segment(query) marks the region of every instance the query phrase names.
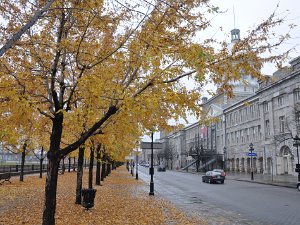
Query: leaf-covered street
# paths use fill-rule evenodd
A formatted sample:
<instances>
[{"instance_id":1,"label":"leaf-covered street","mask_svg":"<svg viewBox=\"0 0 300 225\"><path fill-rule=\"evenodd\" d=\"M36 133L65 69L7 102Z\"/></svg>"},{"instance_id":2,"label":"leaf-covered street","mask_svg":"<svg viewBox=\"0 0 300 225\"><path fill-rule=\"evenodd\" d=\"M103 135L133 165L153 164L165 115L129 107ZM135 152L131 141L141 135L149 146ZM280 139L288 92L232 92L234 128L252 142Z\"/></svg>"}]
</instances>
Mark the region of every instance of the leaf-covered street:
<instances>
[{"instance_id":1,"label":"leaf-covered street","mask_svg":"<svg viewBox=\"0 0 300 225\"><path fill-rule=\"evenodd\" d=\"M206 221L200 218L192 218L183 213L168 202L156 196L149 197L146 184L144 182L135 180L124 167L120 167L115 170L102 182L102 186L94 186L97 191L95 201L95 205L91 210L87 211L80 205L75 205L76 172L59 175L58 184L56 218L56 224L66 225L67 224L80 224L84 225L109 224L207 224ZM6 225L13 224L41 224L44 199L44 195L45 179L40 179L35 175L25 177L24 182L20 182L17 177L11 178L12 184L6 182L0 186L0 224ZM84 171L83 184L83 188L87 187L88 179L87 171Z\"/></svg>"}]
</instances>

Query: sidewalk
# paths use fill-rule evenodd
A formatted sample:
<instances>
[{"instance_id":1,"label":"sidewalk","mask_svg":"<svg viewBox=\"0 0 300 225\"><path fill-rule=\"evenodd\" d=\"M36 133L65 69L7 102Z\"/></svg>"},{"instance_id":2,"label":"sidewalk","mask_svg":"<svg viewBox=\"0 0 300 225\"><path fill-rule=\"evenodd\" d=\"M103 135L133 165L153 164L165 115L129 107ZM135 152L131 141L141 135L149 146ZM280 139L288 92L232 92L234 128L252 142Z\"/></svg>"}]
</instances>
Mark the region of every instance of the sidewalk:
<instances>
[{"instance_id":1,"label":"sidewalk","mask_svg":"<svg viewBox=\"0 0 300 225\"><path fill-rule=\"evenodd\" d=\"M163 199L158 196L149 196L148 191L145 191L146 184L141 180L137 180L122 166L113 171L104 180L101 186L92 187L97 190L95 200L95 204L93 208L87 211L80 205L75 205L76 176L76 172L66 173L58 176L57 203L56 212L55 216L56 220L56 225L142 225L177 225L183 225L194 224L200 225L208 224L208 218L201 216L196 216L192 217L176 207L168 201ZM16 225L23 224L30 225L41 224L42 218L44 200L45 178L39 180L38 176L25 176L24 182L20 182L17 177L12 177L11 183L5 183L0 186L0 225ZM86 188L88 183L88 171L84 169L83 184L83 188Z\"/></svg>"},{"instance_id":2,"label":"sidewalk","mask_svg":"<svg viewBox=\"0 0 300 225\"><path fill-rule=\"evenodd\" d=\"M274 175L258 174L254 174L254 180L251 180L251 175L247 173L227 173L226 178L226 179L230 179L235 180L247 182L259 183L269 185L279 186L291 188L296 188L297 182L297 177L292 175Z\"/></svg>"}]
</instances>

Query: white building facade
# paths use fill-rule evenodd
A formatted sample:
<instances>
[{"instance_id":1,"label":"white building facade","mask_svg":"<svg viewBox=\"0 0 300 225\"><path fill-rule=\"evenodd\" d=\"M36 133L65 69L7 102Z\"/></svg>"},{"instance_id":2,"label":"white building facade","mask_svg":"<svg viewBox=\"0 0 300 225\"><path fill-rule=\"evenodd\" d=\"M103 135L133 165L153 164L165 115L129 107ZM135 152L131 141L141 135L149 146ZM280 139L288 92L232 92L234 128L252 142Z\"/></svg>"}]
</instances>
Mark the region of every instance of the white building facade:
<instances>
[{"instance_id":1,"label":"white building facade","mask_svg":"<svg viewBox=\"0 0 300 225\"><path fill-rule=\"evenodd\" d=\"M207 170L215 168L223 168L228 171L246 173L250 173L252 168L255 173L272 174L276 175L285 174L298 175L295 171L298 160L297 148L293 145L296 135L300 136L300 56L290 62L290 66L275 72L272 76L268 76L266 81L258 82L250 76L242 76L248 82L237 82L233 83L233 89L234 97L229 99L223 94L217 95L210 99L204 98L202 100L204 110L211 115L218 118L217 122L213 123L206 127L200 127L198 123L193 124L180 131L162 137L161 141L168 139L168 143L173 143L174 147L179 156L177 164L182 168L188 167L195 169L196 163L190 163L199 160L198 169ZM239 37L239 30L235 29L232 34L232 42L236 41ZM253 144L253 152L257 154L251 158L248 153L250 142ZM174 140L180 136L180 142ZM196 153L197 148L199 150L196 157Z\"/></svg>"}]
</instances>

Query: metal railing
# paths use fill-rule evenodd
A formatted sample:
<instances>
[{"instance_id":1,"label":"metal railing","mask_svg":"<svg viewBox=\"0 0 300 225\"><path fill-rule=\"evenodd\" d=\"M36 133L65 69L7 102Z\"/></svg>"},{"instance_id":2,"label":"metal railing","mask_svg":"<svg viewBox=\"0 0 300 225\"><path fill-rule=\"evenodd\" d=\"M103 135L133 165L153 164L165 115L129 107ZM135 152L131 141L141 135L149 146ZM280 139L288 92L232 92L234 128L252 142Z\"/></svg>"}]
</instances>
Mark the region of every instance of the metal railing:
<instances>
[{"instance_id":1,"label":"metal railing","mask_svg":"<svg viewBox=\"0 0 300 225\"><path fill-rule=\"evenodd\" d=\"M9 173L15 172L17 173L21 171L21 165L19 164L15 164L17 165L1 165L0 168L0 173L4 173L11 172ZM39 171L40 169L40 165L38 164L27 164L25 165L24 166L24 172ZM47 166L47 164L43 164L42 167L43 170L46 170Z\"/></svg>"}]
</instances>

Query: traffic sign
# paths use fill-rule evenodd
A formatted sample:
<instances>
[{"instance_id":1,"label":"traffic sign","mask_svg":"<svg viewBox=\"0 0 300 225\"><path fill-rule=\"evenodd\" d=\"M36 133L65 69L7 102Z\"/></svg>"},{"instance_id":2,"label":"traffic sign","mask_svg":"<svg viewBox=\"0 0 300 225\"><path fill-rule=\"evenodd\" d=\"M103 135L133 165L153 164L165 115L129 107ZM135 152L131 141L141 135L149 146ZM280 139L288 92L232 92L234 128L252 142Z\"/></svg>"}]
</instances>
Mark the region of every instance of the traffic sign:
<instances>
[{"instance_id":1,"label":"traffic sign","mask_svg":"<svg viewBox=\"0 0 300 225\"><path fill-rule=\"evenodd\" d=\"M257 156L257 153L253 152L249 152L245 154L247 154L247 156Z\"/></svg>"}]
</instances>

